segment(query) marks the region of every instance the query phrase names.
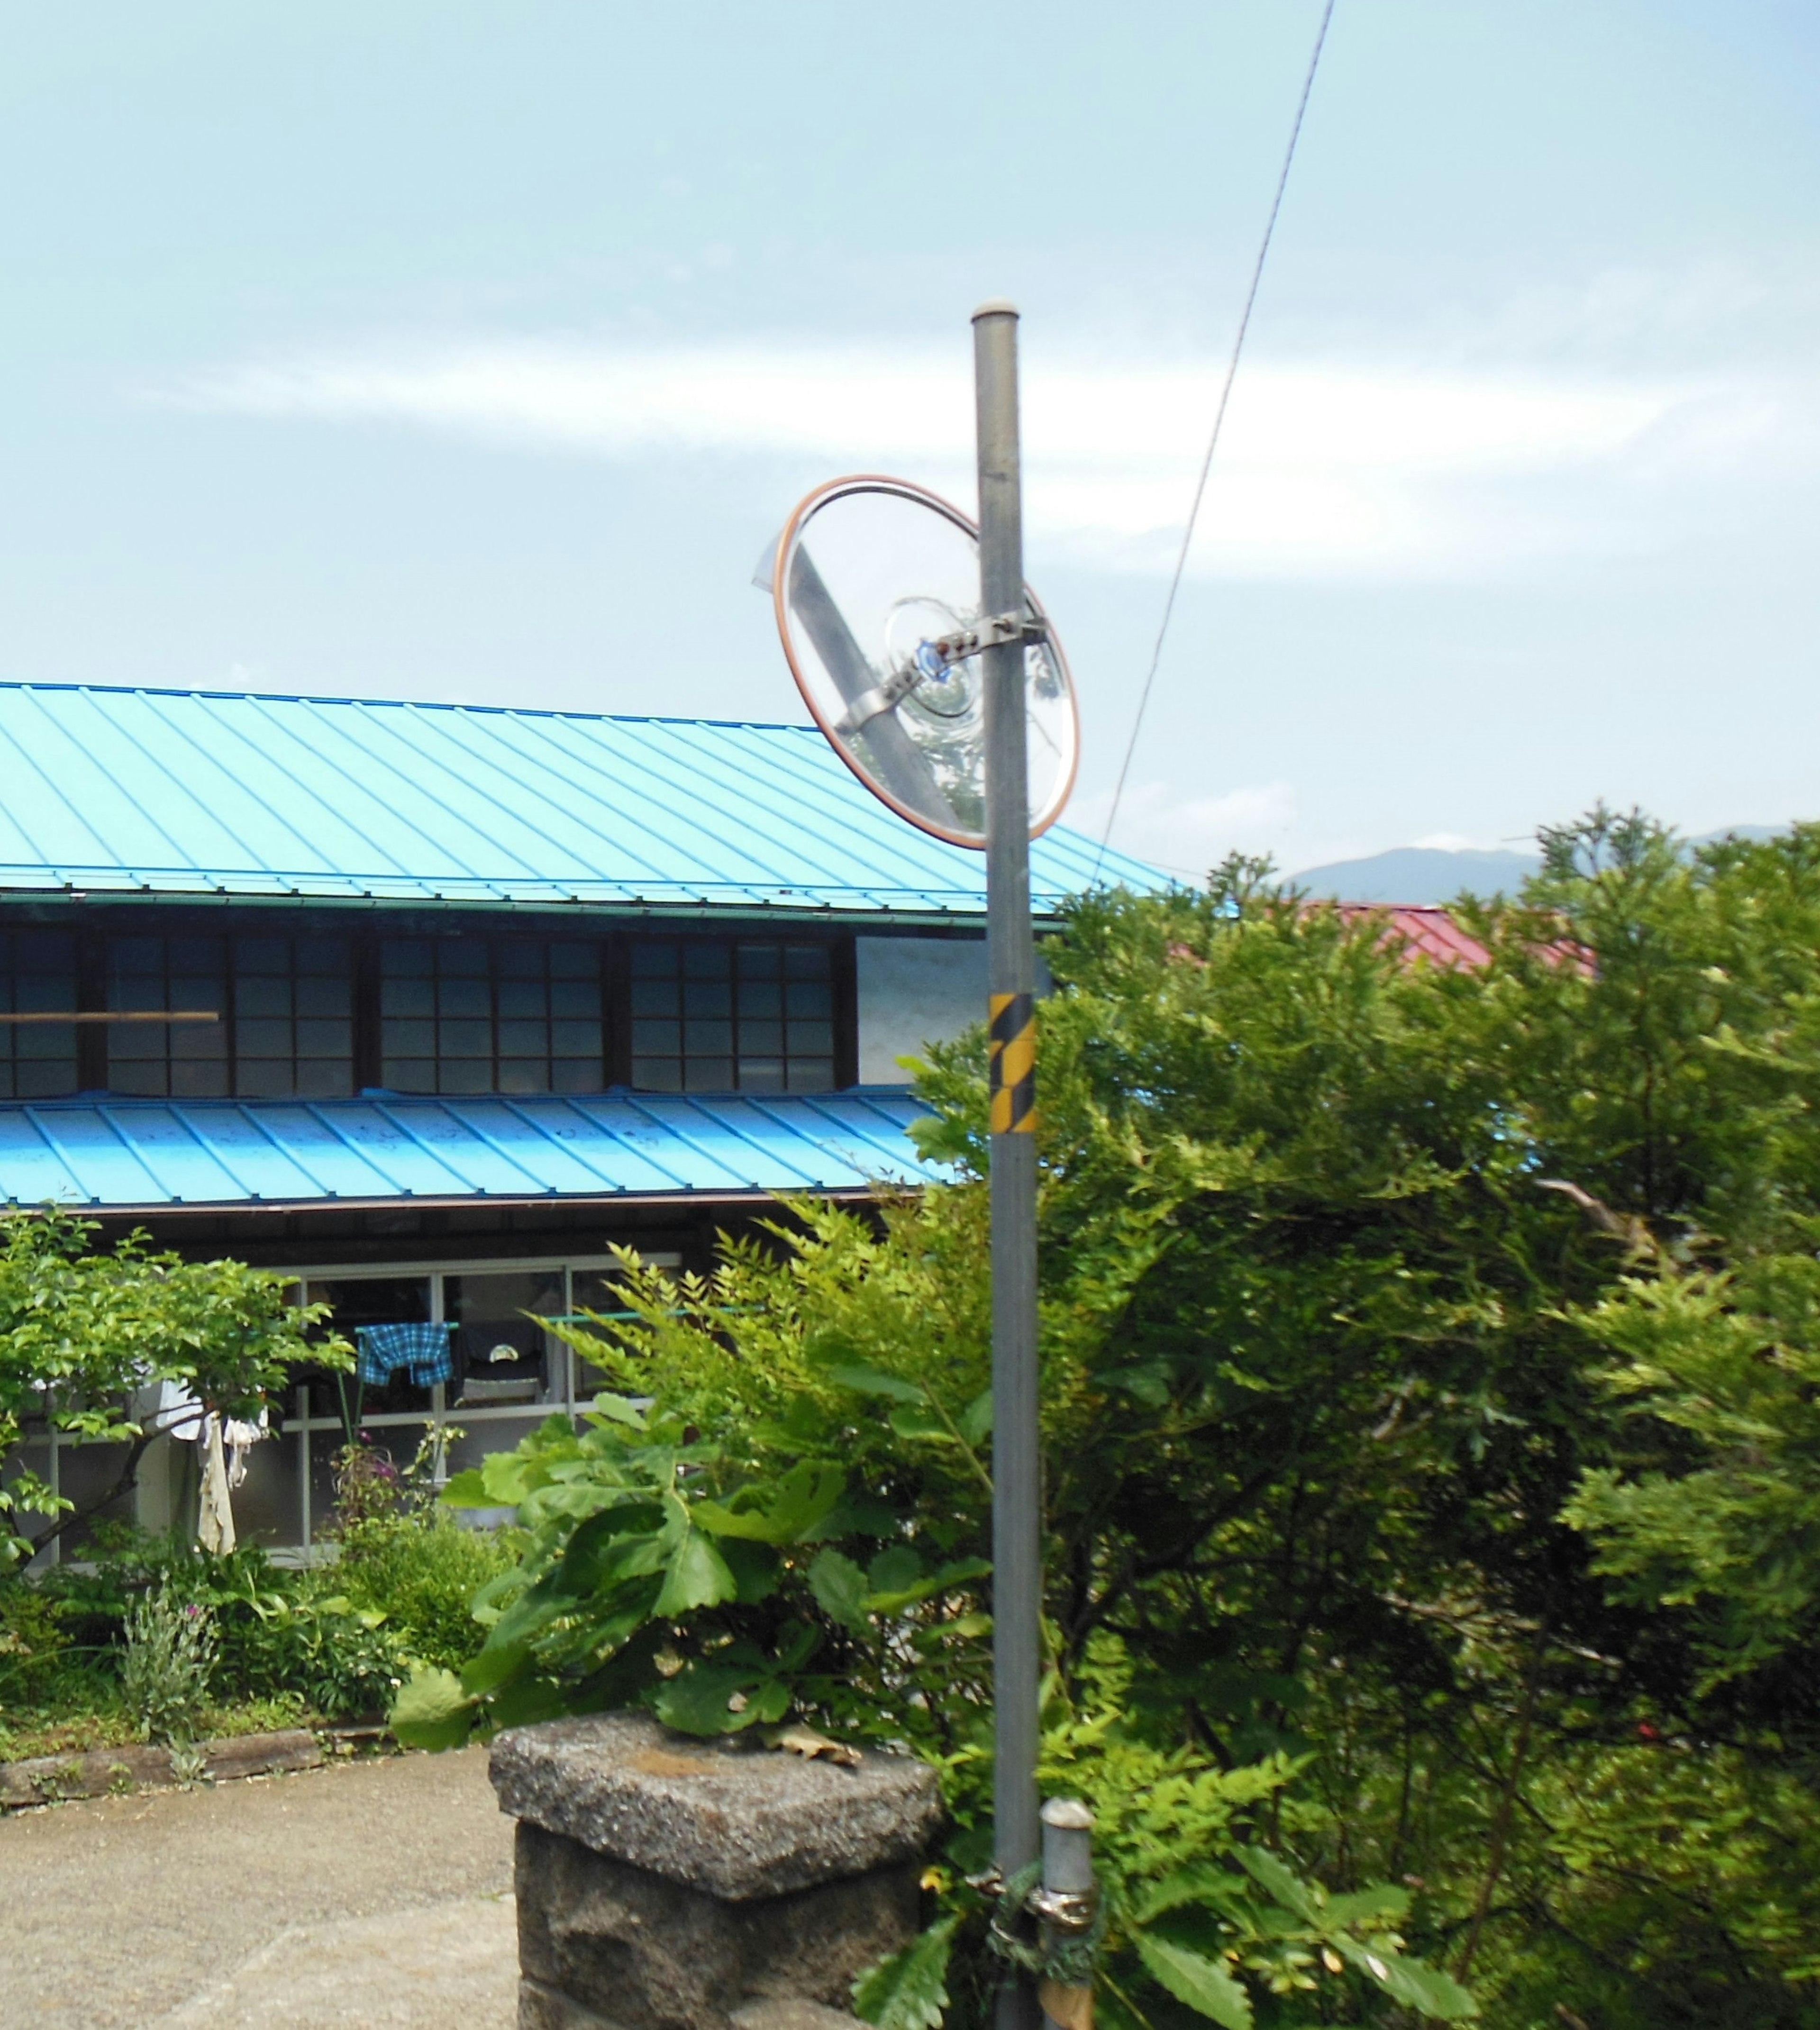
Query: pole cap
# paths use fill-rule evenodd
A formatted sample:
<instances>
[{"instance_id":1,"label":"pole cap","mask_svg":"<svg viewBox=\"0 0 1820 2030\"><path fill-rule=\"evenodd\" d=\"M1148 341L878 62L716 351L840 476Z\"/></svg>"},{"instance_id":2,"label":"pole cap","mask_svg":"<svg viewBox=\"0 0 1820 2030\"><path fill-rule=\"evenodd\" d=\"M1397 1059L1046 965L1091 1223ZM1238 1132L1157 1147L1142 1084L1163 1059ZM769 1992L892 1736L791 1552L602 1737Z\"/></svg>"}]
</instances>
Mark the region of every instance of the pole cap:
<instances>
[{"instance_id":1,"label":"pole cap","mask_svg":"<svg viewBox=\"0 0 1820 2030\"><path fill-rule=\"evenodd\" d=\"M1082 1801L1072 1798L1056 1798L1047 1800L1041 1808L1041 1818L1043 1824L1068 1831L1090 1831L1094 1825L1094 1816L1090 1808Z\"/></svg>"},{"instance_id":2,"label":"pole cap","mask_svg":"<svg viewBox=\"0 0 1820 2030\"><path fill-rule=\"evenodd\" d=\"M981 304L972 314L971 321L976 322L990 317L1008 317L1017 319L1020 314L1016 305L1008 299L992 299Z\"/></svg>"}]
</instances>

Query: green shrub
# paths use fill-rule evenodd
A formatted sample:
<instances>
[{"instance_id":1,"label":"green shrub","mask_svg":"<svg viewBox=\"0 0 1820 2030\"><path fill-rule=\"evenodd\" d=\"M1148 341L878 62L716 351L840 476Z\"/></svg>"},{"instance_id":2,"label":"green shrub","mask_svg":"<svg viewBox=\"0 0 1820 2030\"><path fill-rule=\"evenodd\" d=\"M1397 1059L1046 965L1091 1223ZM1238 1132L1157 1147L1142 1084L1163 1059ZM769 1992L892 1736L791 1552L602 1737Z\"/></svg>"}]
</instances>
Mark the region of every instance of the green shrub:
<instances>
[{"instance_id":1,"label":"green shrub","mask_svg":"<svg viewBox=\"0 0 1820 2030\"><path fill-rule=\"evenodd\" d=\"M110 1532L89 1570L64 1567L45 1576L39 1589L56 1604L60 1625L88 1667L86 1682L72 1687L65 1710L77 1711L79 1697L100 1706L117 1698L128 1616L136 1601L162 1588L176 1604L206 1610L218 1645L210 1682L213 1698L235 1705L272 1700L332 1720L366 1718L384 1712L406 1671L405 1647L380 1614L346 1597L335 1575L276 1567L261 1548L247 1545L223 1557L208 1557L136 1530Z\"/></svg>"},{"instance_id":2,"label":"green shrub","mask_svg":"<svg viewBox=\"0 0 1820 2030\"><path fill-rule=\"evenodd\" d=\"M195 1720L206 1704L217 1645L213 1614L206 1606L174 1597L169 1583L143 1595L128 1608L124 1620L125 1647L121 1673L122 1695L144 1738L177 1745L193 1739Z\"/></svg>"},{"instance_id":3,"label":"green shrub","mask_svg":"<svg viewBox=\"0 0 1820 2030\"><path fill-rule=\"evenodd\" d=\"M358 1607L384 1615L386 1627L414 1662L452 1668L471 1656L481 1638L472 1609L478 1590L511 1566L514 1558L496 1534L465 1529L445 1516L415 1517L377 1516L349 1525L343 1534L341 1558L333 1573L337 1589Z\"/></svg>"},{"instance_id":4,"label":"green shrub","mask_svg":"<svg viewBox=\"0 0 1820 2030\"><path fill-rule=\"evenodd\" d=\"M403 1646L380 1615L364 1610L330 1587L330 1575L309 1574L292 1588L266 1596L235 1622L231 1668L222 1671L224 1692L239 1701L294 1697L326 1720L361 1720L383 1716L407 1669Z\"/></svg>"},{"instance_id":5,"label":"green shrub","mask_svg":"<svg viewBox=\"0 0 1820 2030\"><path fill-rule=\"evenodd\" d=\"M64 1674L70 1647L69 1638L61 1625L58 1602L24 1580L0 1580L0 1711L35 1705Z\"/></svg>"}]
</instances>

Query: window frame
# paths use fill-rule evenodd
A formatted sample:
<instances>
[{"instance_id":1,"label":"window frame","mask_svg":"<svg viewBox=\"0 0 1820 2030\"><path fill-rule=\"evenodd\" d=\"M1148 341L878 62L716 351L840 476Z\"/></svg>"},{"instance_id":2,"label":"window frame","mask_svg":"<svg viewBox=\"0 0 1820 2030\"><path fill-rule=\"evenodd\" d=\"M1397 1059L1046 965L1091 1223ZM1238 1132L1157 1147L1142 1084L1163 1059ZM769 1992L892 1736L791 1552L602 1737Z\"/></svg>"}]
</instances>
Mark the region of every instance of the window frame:
<instances>
[{"instance_id":1,"label":"window frame","mask_svg":"<svg viewBox=\"0 0 1820 2030\"><path fill-rule=\"evenodd\" d=\"M828 950L832 998L834 1091L856 1084L859 1051L855 929L781 922L716 924L659 918L585 924L557 920L511 924L482 916L465 920L408 909L370 910L358 924L338 912L213 906L206 909L162 902L114 904L73 924L39 906L8 909L0 926L9 931L69 931L76 939L76 1011L109 1013L111 950L118 937L212 935L228 939L224 1024L228 1031L228 1099L269 1104L307 1104L325 1095L243 1093L236 1015L232 939L240 936L343 937L350 943L352 1035L351 1094L384 1088L381 946L386 939L458 935L496 943L507 939L595 944L601 951L603 1045L600 1091L633 1090L630 953L640 940L820 945ZM68 1091L0 1102L7 1106L48 1103L109 1091L109 1024L76 1024L75 1082ZM493 1064L499 1063L496 994ZM488 1093L508 1100L534 1095Z\"/></svg>"},{"instance_id":2,"label":"window frame","mask_svg":"<svg viewBox=\"0 0 1820 2030\"><path fill-rule=\"evenodd\" d=\"M632 1091L667 1097L688 1097L689 1088L642 1088L636 1080L633 948L638 944L665 944L681 948L707 943L725 946L733 955L727 976L733 990L732 1085L700 1090L744 1093L756 1099L796 1096L804 1091L839 1092L856 1083L857 1057L856 968L852 935L813 935L781 924L706 931L653 925L626 932L620 939L613 1022L616 1081ZM740 945L816 946L827 951L830 1029L830 1084L827 1088L793 1088L787 1083L776 1088L742 1088L738 1084L740 1054L737 1044L739 972L737 953ZM677 1061L685 1068L689 1053L684 1046ZM689 977L685 957L678 978Z\"/></svg>"}]
</instances>

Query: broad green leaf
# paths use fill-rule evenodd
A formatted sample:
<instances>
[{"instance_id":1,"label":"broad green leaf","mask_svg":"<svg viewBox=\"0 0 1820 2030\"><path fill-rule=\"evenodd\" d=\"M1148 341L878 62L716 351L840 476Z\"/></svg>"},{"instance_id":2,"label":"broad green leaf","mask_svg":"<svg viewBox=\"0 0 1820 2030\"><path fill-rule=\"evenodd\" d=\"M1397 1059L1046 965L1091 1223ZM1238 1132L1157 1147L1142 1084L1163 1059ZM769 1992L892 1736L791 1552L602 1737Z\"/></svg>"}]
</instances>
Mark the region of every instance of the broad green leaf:
<instances>
[{"instance_id":1,"label":"broad green leaf","mask_svg":"<svg viewBox=\"0 0 1820 2030\"><path fill-rule=\"evenodd\" d=\"M1479 2007L1469 1992L1446 1972L1369 1943L1358 1941L1342 1931L1332 1935L1330 1944L1353 1965L1364 1972L1395 2002L1432 2019L1454 2022L1477 2016Z\"/></svg>"},{"instance_id":2,"label":"broad green leaf","mask_svg":"<svg viewBox=\"0 0 1820 2030\"><path fill-rule=\"evenodd\" d=\"M802 1461L778 1483L770 1501L765 1502L760 1489L747 1489L726 1505L704 1499L693 1504L692 1515L698 1524L721 1536L779 1545L799 1541L836 1508L845 1485L845 1469L835 1463Z\"/></svg>"},{"instance_id":3,"label":"broad green leaf","mask_svg":"<svg viewBox=\"0 0 1820 2030\"><path fill-rule=\"evenodd\" d=\"M878 1963L852 1983L851 1991L856 2014L878 2030L938 2030L949 2002L945 1979L958 1918L950 1916L931 1926L900 1952Z\"/></svg>"},{"instance_id":4,"label":"broad green leaf","mask_svg":"<svg viewBox=\"0 0 1820 2030\"><path fill-rule=\"evenodd\" d=\"M720 1552L734 1576L737 1601L742 1605L756 1604L775 1594L779 1582L781 1567L778 1552L768 1545L729 1538L722 1541Z\"/></svg>"},{"instance_id":5,"label":"broad green leaf","mask_svg":"<svg viewBox=\"0 0 1820 2030\"><path fill-rule=\"evenodd\" d=\"M522 1567L513 1567L484 1584L474 1597L472 1608L477 1618L489 1610L496 1611L523 1589L526 1576Z\"/></svg>"},{"instance_id":6,"label":"broad green leaf","mask_svg":"<svg viewBox=\"0 0 1820 2030\"><path fill-rule=\"evenodd\" d=\"M1094 1378L1104 1385L1121 1389L1146 1408L1161 1411L1168 1402L1172 1370L1168 1363L1161 1361L1137 1364L1103 1374Z\"/></svg>"},{"instance_id":7,"label":"broad green leaf","mask_svg":"<svg viewBox=\"0 0 1820 2030\"><path fill-rule=\"evenodd\" d=\"M889 1615L901 1613L906 1608L938 1595L955 1586L989 1575L992 1568L989 1560L971 1559L955 1562L893 1593L880 1593L869 1596L865 1604L870 1612Z\"/></svg>"},{"instance_id":8,"label":"broad green leaf","mask_svg":"<svg viewBox=\"0 0 1820 2030\"><path fill-rule=\"evenodd\" d=\"M804 1532L804 1541L830 1541L849 1536L864 1536L878 1539L890 1539L897 1533L902 1519L885 1504L869 1496L845 1495L818 1524Z\"/></svg>"},{"instance_id":9,"label":"broad green leaf","mask_svg":"<svg viewBox=\"0 0 1820 2030\"><path fill-rule=\"evenodd\" d=\"M520 1511L519 1522L534 1530L556 1515L582 1519L599 1511L603 1498L603 1490L595 1485L556 1482L530 1489L517 1504Z\"/></svg>"},{"instance_id":10,"label":"broad green leaf","mask_svg":"<svg viewBox=\"0 0 1820 2030\"><path fill-rule=\"evenodd\" d=\"M870 1630L867 1612L867 1588L865 1576L856 1564L838 1552L824 1549L816 1558L807 1575L812 1592L825 1612L856 1634L864 1635Z\"/></svg>"},{"instance_id":11,"label":"broad green leaf","mask_svg":"<svg viewBox=\"0 0 1820 2030\"><path fill-rule=\"evenodd\" d=\"M503 1687L490 1708L489 1717L495 1727L503 1728L537 1723L560 1716L567 1710L563 1688L545 1679L529 1675Z\"/></svg>"},{"instance_id":12,"label":"broad green leaf","mask_svg":"<svg viewBox=\"0 0 1820 2030\"><path fill-rule=\"evenodd\" d=\"M612 1421L642 1433L648 1426L644 1408L636 1400L609 1392L603 1392L594 1398L590 1407L592 1414Z\"/></svg>"},{"instance_id":13,"label":"broad green leaf","mask_svg":"<svg viewBox=\"0 0 1820 2030\"><path fill-rule=\"evenodd\" d=\"M1190 1905L1209 1905L1223 1909L1229 1903L1235 1887L1242 1887L1244 1879L1216 1866L1203 1865L1180 1869L1153 1884L1137 1900L1134 1914L1138 1924L1147 1924L1167 1913Z\"/></svg>"},{"instance_id":14,"label":"broad green leaf","mask_svg":"<svg viewBox=\"0 0 1820 2030\"><path fill-rule=\"evenodd\" d=\"M1407 1891L1389 1884L1378 1883L1358 1891L1328 1896L1322 1909L1325 1924L1335 1928L1350 1926L1369 1917L1400 1918L1406 1913L1410 1899Z\"/></svg>"},{"instance_id":15,"label":"broad green leaf","mask_svg":"<svg viewBox=\"0 0 1820 2030\"><path fill-rule=\"evenodd\" d=\"M629 1580L648 1575L666 1569L670 1555L682 1539L682 1532L669 1533L656 1531L614 1538L600 1555L601 1585L617 1587Z\"/></svg>"},{"instance_id":16,"label":"broad green leaf","mask_svg":"<svg viewBox=\"0 0 1820 2030\"><path fill-rule=\"evenodd\" d=\"M540 1586L522 1596L501 1614L488 1634L488 1642L497 1647L526 1643L571 1611L573 1603L544 1592Z\"/></svg>"},{"instance_id":17,"label":"broad green leaf","mask_svg":"<svg viewBox=\"0 0 1820 2030\"><path fill-rule=\"evenodd\" d=\"M482 1489L486 1499L481 1505L518 1506L530 1490L529 1463L515 1453L500 1453L487 1456L479 1470Z\"/></svg>"},{"instance_id":18,"label":"broad green leaf","mask_svg":"<svg viewBox=\"0 0 1820 2030\"><path fill-rule=\"evenodd\" d=\"M491 1640L461 1668L459 1680L466 1693L474 1697L490 1693L518 1674L529 1661L531 1653L529 1643L514 1641L497 1645Z\"/></svg>"},{"instance_id":19,"label":"broad green leaf","mask_svg":"<svg viewBox=\"0 0 1820 2030\"><path fill-rule=\"evenodd\" d=\"M1242 1846L1235 1850L1236 1856L1249 1874L1281 1905L1313 1926L1324 1927L1324 1920L1313 1894L1278 1858L1261 1848Z\"/></svg>"},{"instance_id":20,"label":"broad green leaf","mask_svg":"<svg viewBox=\"0 0 1820 2030\"><path fill-rule=\"evenodd\" d=\"M846 1469L836 1461L803 1461L785 1476L773 1513L778 1526L789 1529L789 1541L799 1541L823 1521L838 1504L845 1489Z\"/></svg>"},{"instance_id":21,"label":"broad green leaf","mask_svg":"<svg viewBox=\"0 0 1820 2030\"><path fill-rule=\"evenodd\" d=\"M873 1595L894 1593L916 1583L924 1574L921 1557L909 1545L899 1544L886 1549L873 1558L867 1569L867 1582Z\"/></svg>"},{"instance_id":22,"label":"broad green leaf","mask_svg":"<svg viewBox=\"0 0 1820 2030\"><path fill-rule=\"evenodd\" d=\"M675 1619L696 1608L714 1605L734 1598L738 1590L733 1574L708 1536L692 1528L685 1530L670 1556L663 1583L652 1612L658 1619Z\"/></svg>"},{"instance_id":23,"label":"broad green leaf","mask_svg":"<svg viewBox=\"0 0 1820 2030\"><path fill-rule=\"evenodd\" d=\"M993 1426L993 1394L990 1386L964 1408L956 1422L961 1434L970 1445L978 1446L990 1434Z\"/></svg>"},{"instance_id":24,"label":"broad green leaf","mask_svg":"<svg viewBox=\"0 0 1820 2030\"><path fill-rule=\"evenodd\" d=\"M459 1746L466 1741L476 1716L475 1708L455 1673L442 1668L414 1671L397 1694L388 1720L395 1735L404 1746L440 1751Z\"/></svg>"},{"instance_id":25,"label":"broad green leaf","mask_svg":"<svg viewBox=\"0 0 1820 2030\"><path fill-rule=\"evenodd\" d=\"M773 1678L763 1681L751 1692L747 1712L743 1716L745 1723L772 1724L783 1719L792 1705L791 1687L782 1679Z\"/></svg>"},{"instance_id":26,"label":"broad green leaf","mask_svg":"<svg viewBox=\"0 0 1820 2030\"><path fill-rule=\"evenodd\" d=\"M1168 1991L1191 2009L1228 2030L1251 2030L1253 2015L1247 1994L1224 1965L1198 1953L1153 1935L1140 1931L1133 1941L1146 1969Z\"/></svg>"},{"instance_id":27,"label":"broad green leaf","mask_svg":"<svg viewBox=\"0 0 1820 2030\"><path fill-rule=\"evenodd\" d=\"M439 1498L444 1504L456 1508L481 1508L498 1505L486 1492L482 1471L478 1468L469 1468L451 1476Z\"/></svg>"},{"instance_id":28,"label":"broad green leaf","mask_svg":"<svg viewBox=\"0 0 1820 2030\"><path fill-rule=\"evenodd\" d=\"M952 1445L958 1442L947 1422L925 1401L903 1404L891 1413L890 1421L892 1430L901 1437L935 1441Z\"/></svg>"},{"instance_id":29,"label":"broad green leaf","mask_svg":"<svg viewBox=\"0 0 1820 2030\"><path fill-rule=\"evenodd\" d=\"M748 1670L696 1663L663 1684L653 1699L653 1708L660 1722L677 1731L704 1737L737 1731L758 1719L748 1694L760 1675ZM731 1701L740 1694L748 1694L748 1705L738 1713L732 1710Z\"/></svg>"},{"instance_id":30,"label":"broad green leaf","mask_svg":"<svg viewBox=\"0 0 1820 2030\"><path fill-rule=\"evenodd\" d=\"M920 1384L888 1373L868 1363L863 1362L830 1367L826 1370L830 1379L857 1393L885 1396L904 1404L922 1404L927 1400L926 1391Z\"/></svg>"},{"instance_id":31,"label":"broad green leaf","mask_svg":"<svg viewBox=\"0 0 1820 2030\"><path fill-rule=\"evenodd\" d=\"M573 1532L553 1576L556 1589L573 1598L595 1592L604 1583L629 1575L624 1571L626 1543L637 1536L654 1533L662 1523L664 1511L654 1501L620 1501L589 1517Z\"/></svg>"},{"instance_id":32,"label":"broad green leaf","mask_svg":"<svg viewBox=\"0 0 1820 2030\"><path fill-rule=\"evenodd\" d=\"M652 1572L616 1587L609 1599L608 1611L589 1621L587 1629L590 1649L596 1656L616 1649L630 1641L651 1619L660 1585L659 1576Z\"/></svg>"},{"instance_id":33,"label":"broad green leaf","mask_svg":"<svg viewBox=\"0 0 1820 2030\"><path fill-rule=\"evenodd\" d=\"M789 1540L778 1531L771 1515L757 1507L740 1510L704 1497L691 1504L690 1514L696 1525L719 1537L774 1545Z\"/></svg>"}]
</instances>

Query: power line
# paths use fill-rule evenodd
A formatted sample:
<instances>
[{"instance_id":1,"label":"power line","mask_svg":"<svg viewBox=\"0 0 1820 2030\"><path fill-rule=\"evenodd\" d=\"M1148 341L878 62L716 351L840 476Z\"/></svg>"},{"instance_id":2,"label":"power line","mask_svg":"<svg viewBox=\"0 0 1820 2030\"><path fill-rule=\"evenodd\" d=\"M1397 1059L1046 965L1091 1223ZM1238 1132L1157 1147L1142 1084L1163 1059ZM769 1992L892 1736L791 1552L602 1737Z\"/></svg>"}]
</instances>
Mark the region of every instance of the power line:
<instances>
[{"instance_id":1,"label":"power line","mask_svg":"<svg viewBox=\"0 0 1820 2030\"><path fill-rule=\"evenodd\" d=\"M1096 883L1120 808L1187 563L1248 329L1335 2L1326 1L1235 339L1211 431L1169 586L1139 703L1117 780L1112 805L1096 857L1093 879Z\"/></svg>"}]
</instances>

